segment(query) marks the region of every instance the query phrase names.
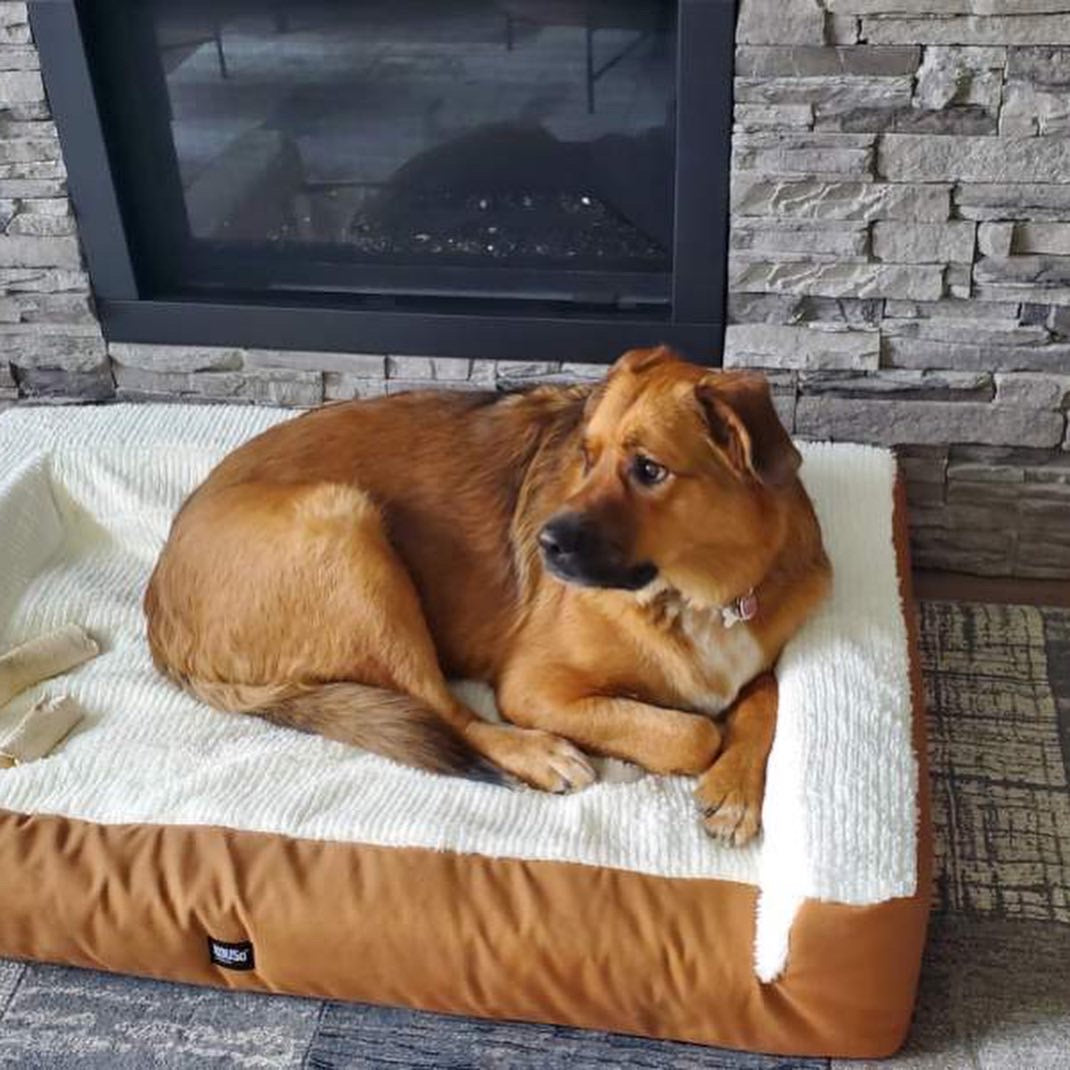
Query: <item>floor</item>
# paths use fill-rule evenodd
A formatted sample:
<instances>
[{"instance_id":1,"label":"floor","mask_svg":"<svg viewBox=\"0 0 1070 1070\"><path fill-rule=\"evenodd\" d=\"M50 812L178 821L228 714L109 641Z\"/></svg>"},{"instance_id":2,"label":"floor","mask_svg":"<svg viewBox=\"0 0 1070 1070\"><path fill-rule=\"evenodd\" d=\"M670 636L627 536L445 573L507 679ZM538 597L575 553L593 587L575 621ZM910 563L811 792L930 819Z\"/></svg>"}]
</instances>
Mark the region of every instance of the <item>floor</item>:
<instances>
[{"instance_id":1,"label":"floor","mask_svg":"<svg viewBox=\"0 0 1070 1070\"><path fill-rule=\"evenodd\" d=\"M1070 609L1027 605L930 600L920 603L923 666L927 693L935 843L934 907L914 1027L905 1051L885 1065L901 1070L1067 1070L1070 1060ZM554 1027L460 1019L395 1009L212 991L52 966L0 962L0 1065L56 1070L202 1066L288 1068L408 1067L465 1068L678 1068L684 1070L847 1070L864 1064L773 1058Z\"/></svg>"}]
</instances>

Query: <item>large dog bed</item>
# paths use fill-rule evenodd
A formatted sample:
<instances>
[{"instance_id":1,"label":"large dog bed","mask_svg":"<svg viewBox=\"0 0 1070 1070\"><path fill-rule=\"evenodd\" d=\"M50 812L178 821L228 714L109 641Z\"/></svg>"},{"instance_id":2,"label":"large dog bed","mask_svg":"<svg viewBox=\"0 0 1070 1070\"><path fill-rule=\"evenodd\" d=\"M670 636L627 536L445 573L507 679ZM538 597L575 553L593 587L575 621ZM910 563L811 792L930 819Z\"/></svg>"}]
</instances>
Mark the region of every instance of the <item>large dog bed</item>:
<instances>
[{"instance_id":1,"label":"large dog bed","mask_svg":"<svg viewBox=\"0 0 1070 1070\"><path fill-rule=\"evenodd\" d=\"M42 693L63 691L77 698L89 715L50 757L0 772L0 954L201 983L403 1005L462 1014L554 1022L772 1052L874 1057L894 1051L908 1029L927 917L928 850L918 686L902 505L889 452L852 445L803 445L803 477L816 505L835 572L833 597L786 648L779 667L780 717L770 762L761 841L740 851L715 844L700 830L686 778L645 777L561 797L434 777L331 742L204 707L157 676L148 657L139 597L181 500L227 450L290 414L261 409L117 406L82 410L13 410L0 417L0 649L71 622L85 626L104 647L101 657L21 695L0 711L0 731L16 721Z\"/></svg>"}]
</instances>

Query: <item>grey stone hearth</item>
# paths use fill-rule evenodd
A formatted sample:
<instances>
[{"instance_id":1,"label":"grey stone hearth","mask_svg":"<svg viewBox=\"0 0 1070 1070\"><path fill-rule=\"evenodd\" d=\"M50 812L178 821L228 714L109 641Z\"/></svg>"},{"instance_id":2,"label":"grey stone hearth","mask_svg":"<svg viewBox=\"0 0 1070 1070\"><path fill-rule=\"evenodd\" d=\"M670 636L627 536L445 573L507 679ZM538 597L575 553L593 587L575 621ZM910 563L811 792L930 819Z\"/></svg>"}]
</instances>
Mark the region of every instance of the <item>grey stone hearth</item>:
<instances>
[{"instance_id":1,"label":"grey stone hearth","mask_svg":"<svg viewBox=\"0 0 1070 1070\"><path fill-rule=\"evenodd\" d=\"M916 563L987 574L1044 577L1070 575L1070 108L1070 0L742 0L738 27L727 365L769 369L781 413L797 435L896 444L908 483ZM310 406L325 399L380 395L418 386L477 388L601 375L601 367L562 362L453 361L410 355L354 355L105 343L97 323L66 193L64 167L47 106L23 2L1 2L0 7L0 252L0 405L178 398Z\"/></svg>"}]
</instances>

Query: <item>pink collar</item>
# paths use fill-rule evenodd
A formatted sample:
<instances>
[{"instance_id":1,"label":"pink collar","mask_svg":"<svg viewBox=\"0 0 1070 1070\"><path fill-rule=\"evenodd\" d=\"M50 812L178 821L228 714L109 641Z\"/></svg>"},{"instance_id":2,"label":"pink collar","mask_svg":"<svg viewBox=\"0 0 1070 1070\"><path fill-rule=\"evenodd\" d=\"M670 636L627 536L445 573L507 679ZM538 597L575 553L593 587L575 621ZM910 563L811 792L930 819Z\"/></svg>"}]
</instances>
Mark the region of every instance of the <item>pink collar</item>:
<instances>
[{"instance_id":1,"label":"pink collar","mask_svg":"<svg viewBox=\"0 0 1070 1070\"><path fill-rule=\"evenodd\" d=\"M746 622L754 618L758 612L758 600L755 590L751 589L733 602L721 608L722 617L725 628L730 628L740 621Z\"/></svg>"}]
</instances>

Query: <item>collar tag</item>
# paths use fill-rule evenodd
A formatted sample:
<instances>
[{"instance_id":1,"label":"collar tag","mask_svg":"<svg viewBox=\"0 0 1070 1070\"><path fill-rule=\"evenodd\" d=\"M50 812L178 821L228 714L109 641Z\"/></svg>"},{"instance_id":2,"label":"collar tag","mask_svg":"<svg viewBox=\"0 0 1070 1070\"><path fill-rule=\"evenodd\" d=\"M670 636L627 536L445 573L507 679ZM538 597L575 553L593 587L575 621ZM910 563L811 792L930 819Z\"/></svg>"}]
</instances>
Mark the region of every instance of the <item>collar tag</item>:
<instances>
[{"instance_id":1,"label":"collar tag","mask_svg":"<svg viewBox=\"0 0 1070 1070\"><path fill-rule=\"evenodd\" d=\"M752 589L732 603L721 608L724 627L729 628L740 622L745 622L754 618L758 612L758 601L756 592Z\"/></svg>"}]
</instances>

